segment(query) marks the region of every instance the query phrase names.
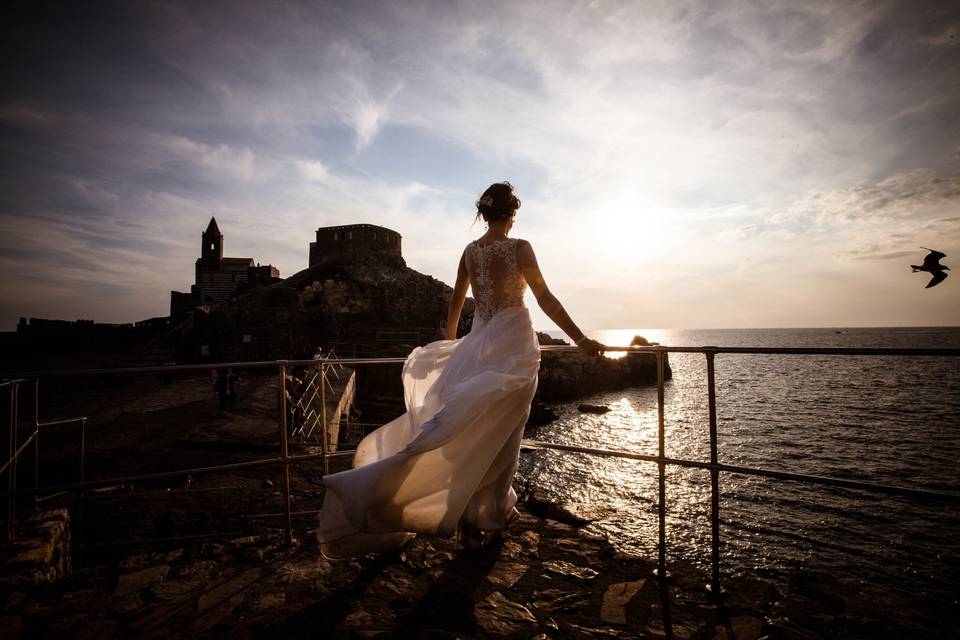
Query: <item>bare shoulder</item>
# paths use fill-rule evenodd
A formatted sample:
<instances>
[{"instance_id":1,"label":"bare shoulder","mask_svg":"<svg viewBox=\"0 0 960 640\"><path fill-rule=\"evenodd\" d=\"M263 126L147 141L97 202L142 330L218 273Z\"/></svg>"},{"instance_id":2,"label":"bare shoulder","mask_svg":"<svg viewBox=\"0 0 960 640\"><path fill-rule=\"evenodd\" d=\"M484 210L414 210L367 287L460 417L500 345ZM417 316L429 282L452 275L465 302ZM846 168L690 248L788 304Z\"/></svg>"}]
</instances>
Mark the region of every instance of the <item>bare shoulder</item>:
<instances>
[{"instance_id":1,"label":"bare shoulder","mask_svg":"<svg viewBox=\"0 0 960 640\"><path fill-rule=\"evenodd\" d=\"M518 260L520 264L521 268L533 267L537 266L536 255L530 242L524 239L516 238L516 251Z\"/></svg>"}]
</instances>

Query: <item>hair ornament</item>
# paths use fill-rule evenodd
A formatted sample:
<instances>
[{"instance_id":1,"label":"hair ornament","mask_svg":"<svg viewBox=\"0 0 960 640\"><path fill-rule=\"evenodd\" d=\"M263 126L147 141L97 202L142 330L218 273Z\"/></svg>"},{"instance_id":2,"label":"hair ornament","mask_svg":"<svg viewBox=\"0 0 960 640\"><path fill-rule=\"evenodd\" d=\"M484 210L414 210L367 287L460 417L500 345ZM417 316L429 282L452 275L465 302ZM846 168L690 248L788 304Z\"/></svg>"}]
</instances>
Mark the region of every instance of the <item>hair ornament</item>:
<instances>
[{"instance_id":1,"label":"hair ornament","mask_svg":"<svg viewBox=\"0 0 960 640\"><path fill-rule=\"evenodd\" d=\"M490 195L485 195L478 200L477 203L478 206L493 206L493 197Z\"/></svg>"}]
</instances>

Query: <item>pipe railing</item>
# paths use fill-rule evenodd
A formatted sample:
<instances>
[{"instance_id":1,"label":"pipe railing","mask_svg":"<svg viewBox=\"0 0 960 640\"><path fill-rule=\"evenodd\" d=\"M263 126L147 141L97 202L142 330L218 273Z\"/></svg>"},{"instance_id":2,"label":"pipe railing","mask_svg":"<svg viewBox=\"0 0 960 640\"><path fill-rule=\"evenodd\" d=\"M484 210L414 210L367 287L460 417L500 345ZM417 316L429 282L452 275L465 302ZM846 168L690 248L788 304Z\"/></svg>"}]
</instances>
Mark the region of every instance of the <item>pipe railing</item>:
<instances>
[{"instance_id":1,"label":"pipe railing","mask_svg":"<svg viewBox=\"0 0 960 640\"><path fill-rule=\"evenodd\" d=\"M270 466L279 467L282 477L283 512L252 515L249 519L282 517L287 542L293 541L292 515L313 514L318 510L291 510L290 466L321 459L324 474L329 474L329 459L350 456L354 451L330 451L326 405L326 376L331 367L400 364L407 360L402 357L363 358L329 358L263 361L37 372L20 378L0 381L0 388L10 386L9 456L0 473L8 473L7 539L13 539L17 496L34 496L35 507L46 497L71 492L78 492L81 513L86 490L99 487L180 477L188 474L194 476ZM84 469L86 418L39 422L39 379L49 377L111 376L151 373L193 372L227 368L258 369L276 368L279 375L279 401L278 422L280 445L279 456L219 465L86 481ZM629 459L654 463L658 466L658 560L655 575L662 580L668 579L666 563L666 466L675 466L708 470L711 480L711 579L708 588L717 598L722 595L720 580L720 473L728 473L764 477L928 500L960 502L960 494L761 468L724 464L718 460L715 359L718 354L863 356L959 357L960 349L847 348L689 347L655 346L607 347L605 351L652 355L656 361L657 384L657 455L618 450L560 444L524 439L521 446L526 450L541 449ZM706 358L710 460L706 461L673 458L665 455L665 362L667 353L703 353ZM320 375L322 451L317 453L290 455L286 403L286 374L288 367L319 367ZM40 428L81 424L79 482L43 487L38 482ZM20 383L33 382L34 392L33 432L20 444L17 434L19 418L18 400ZM16 462L31 443L35 447L34 487L18 490L16 486ZM541 352L579 352L576 347L543 344ZM177 539L195 538L199 536L181 536Z\"/></svg>"}]
</instances>

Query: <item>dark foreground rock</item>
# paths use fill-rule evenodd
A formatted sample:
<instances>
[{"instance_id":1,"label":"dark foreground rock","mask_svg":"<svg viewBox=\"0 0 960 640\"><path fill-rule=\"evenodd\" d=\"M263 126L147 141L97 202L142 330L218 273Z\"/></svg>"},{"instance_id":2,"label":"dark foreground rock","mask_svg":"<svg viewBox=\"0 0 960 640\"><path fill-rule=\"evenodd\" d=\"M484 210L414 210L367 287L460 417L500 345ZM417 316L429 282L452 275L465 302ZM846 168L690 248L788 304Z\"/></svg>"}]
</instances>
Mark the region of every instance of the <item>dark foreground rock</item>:
<instances>
[{"instance_id":1,"label":"dark foreground rock","mask_svg":"<svg viewBox=\"0 0 960 640\"><path fill-rule=\"evenodd\" d=\"M654 560L616 552L607 541L579 528L587 519L533 495L526 498L520 518L505 537L478 551L460 551L452 540L418 538L398 552L340 561L322 559L311 536L287 546L280 533L259 534L179 548L171 547L122 554L107 562L84 564L54 581L8 583L0 593L0 638L296 638L650 638L758 640L850 638L863 639L956 637L956 624L949 622L937 633L892 601L879 614L875 605L883 596L814 572L799 575L783 593L764 581L747 578L725 578L728 597L719 605L708 597L705 573L682 561L670 561L670 580L664 585L651 576Z\"/></svg>"},{"instance_id":2,"label":"dark foreground rock","mask_svg":"<svg viewBox=\"0 0 960 640\"><path fill-rule=\"evenodd\" d=\"M775 591L762 583L730 587L748 594L747 600L734 597L726 608L709 603L700 573L677 568L671 585L662 586L650 576L651 561L617 553L604 541L559 520L539 518L525 511L506 537L479 551L460 551L452 540L416 539L401 551L345 561L328 561L320 557L311 538L287 547L278 535L261 535L179 549L158 550L120 558L115 564L83 568L57 583L19 591L5 601L1 617L10 623L11 637L51 638L186 637L378 638L383 637L467 638L471 637L550 638L666 637L668 625L674 638L756 638L774 630L763 620L774 599Z\"/></svg>"}]
</instances>

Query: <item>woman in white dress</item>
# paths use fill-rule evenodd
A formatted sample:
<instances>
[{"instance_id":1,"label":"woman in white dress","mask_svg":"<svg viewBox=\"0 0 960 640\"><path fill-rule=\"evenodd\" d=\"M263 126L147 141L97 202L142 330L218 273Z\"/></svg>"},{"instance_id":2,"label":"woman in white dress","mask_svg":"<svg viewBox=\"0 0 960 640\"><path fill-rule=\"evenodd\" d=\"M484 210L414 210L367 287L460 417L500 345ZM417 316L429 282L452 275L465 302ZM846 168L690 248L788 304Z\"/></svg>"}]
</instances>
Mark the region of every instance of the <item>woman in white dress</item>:
<instances>
[{"instance_id":1,"label":"woman in white dress","mask_svg":"<svg viewBox=\"0 0 960 640\"><path fill-rule=\"evenodd\" d=\"M319 520L318 539L325 557L346 557L398 548L416 534L450 538L459 531L466 545L477 546L493 532L503 530L515 516L516 494L511 484L518 465L520 444L536 386L540 358L538 342L522 295L529 284L541 308L586 354L601 354L603 345L585 336L546 286L530 242L507 237L520 204L509 182L492 184L477 202L477 215L489 225L485 234L467 245L461 257L447 319L446 339L414 349L402 369L406 413L363 438L355 453L353 469L325 477L326 494ZM460 340L455 335L468 286L473 290L475 310L471 331Z\"/></svg>"}]
</instances>

